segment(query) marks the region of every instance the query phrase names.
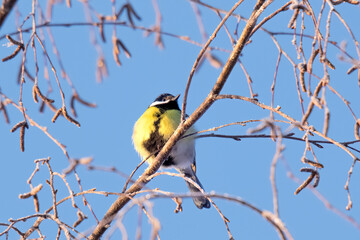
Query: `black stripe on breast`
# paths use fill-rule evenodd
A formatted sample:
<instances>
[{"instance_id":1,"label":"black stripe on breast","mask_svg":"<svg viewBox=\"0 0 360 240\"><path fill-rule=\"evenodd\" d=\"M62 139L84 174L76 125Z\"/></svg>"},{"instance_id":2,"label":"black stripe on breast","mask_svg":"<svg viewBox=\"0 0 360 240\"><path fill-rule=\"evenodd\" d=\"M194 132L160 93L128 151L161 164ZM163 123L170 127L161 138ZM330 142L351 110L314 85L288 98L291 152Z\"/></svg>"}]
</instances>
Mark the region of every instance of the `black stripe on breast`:
<instances>
[{"instance_id":1,"label":"black stripe on breast","mask_svg":"<svg viewBox=\"0 0 360 240\"><path fill-rule=\"evenodd\" d=\"M155 118L158 119L154 122L155 130L150 135L149 139L143 143L144 148L151 153L152 153L157 152L163 147L166 142L162 135L159 134L159 129L160 121L162 117L161 115L165 112L165 110L159 109L160 111L160 113L156 113ZM156 156L157 154L157 153L154 155Z\"/></svg>"}]
</instances>

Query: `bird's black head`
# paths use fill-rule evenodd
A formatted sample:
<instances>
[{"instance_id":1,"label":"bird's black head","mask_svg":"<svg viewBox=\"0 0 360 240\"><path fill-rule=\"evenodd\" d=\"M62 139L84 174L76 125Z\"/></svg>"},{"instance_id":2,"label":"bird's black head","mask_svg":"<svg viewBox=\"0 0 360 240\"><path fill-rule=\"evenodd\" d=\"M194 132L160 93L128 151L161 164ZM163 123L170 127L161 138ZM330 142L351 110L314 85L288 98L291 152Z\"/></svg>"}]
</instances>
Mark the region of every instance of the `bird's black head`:
<instances>
[{"instance_id":1,"label":"bird's black head","mask_svg":"<svg viewBox=\"0 0 360 240\"><path fill-rule=\"evenodd\" d=\"M180 110L179 105L178 107L177 99L179 98L180 94L176 96L174 96L168 93L164 93L157 97L154 102L150 105L150 107L154 106L162 109L167 110L173 109Z\"/></svg>"}]
</instances>

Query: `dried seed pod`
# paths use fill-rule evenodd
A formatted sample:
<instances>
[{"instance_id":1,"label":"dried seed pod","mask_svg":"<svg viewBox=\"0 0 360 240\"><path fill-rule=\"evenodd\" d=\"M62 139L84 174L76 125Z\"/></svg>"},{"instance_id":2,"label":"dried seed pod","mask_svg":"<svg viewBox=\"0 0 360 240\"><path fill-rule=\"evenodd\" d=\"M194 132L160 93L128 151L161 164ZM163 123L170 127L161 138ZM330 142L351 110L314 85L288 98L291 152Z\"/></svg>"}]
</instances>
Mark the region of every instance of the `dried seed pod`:
<instances>
[{"instance_id":1,"label":"dried seed pod","mask_svg":"<svg viewBox=\"0 0 360 240\"><path fill-rule=\"evenodd\" d=\"M68 115L67 111L65 107L62 107L62 111L63 115L67 120L76 125L79 127L80 127L80 123Z\"/></svg>"},{"instance_id":2,"label":"dried seed pod","mask_svg":"<svg viewBox=\"0 0 360 240\"><path fill-rule=\"evenodd\" d=\"M23 153L24 151L24 145L25 129L25 125L23 125L22 127L21 125L20 132L20 148Z\"/></svg>"},{"instance_id":3,"label":"dried seed pod","mask_svg":"<svg viewBox=\"0 0 360 240\"><path fill-rule=\"evenodd\" d=\"M335 70L335 66L326 58L324 60L325 64L333 70Z\"/></svg>"},{"instance_id":4,"label":"dried seed pod","mask_svg":"<svg viewBox=\"0 0 360 240\"><path fill-rule=\"evenodd\" d=\"M360 140L359 129L360 126L359 122L360 124L360 119L358 119L355 124L354 129L354 134L356 139L359 140Z\"/></svg>"},{"instance_id":5,"label":"dried seed pod","mask_svg":"<svg viewBox=\"0 0 360 240\"><path fill-rule=\"evenodd\" d=\"M120 66L122 65L119 58L119 54L120 52L119 47L117 43L117 39L118 40L114 35L113 38L113 55L116 63Z\"/></svg>"},{"instance_id":6,"label":"dried seed pod","mask_svg":"<svg viewBox=\"0 0 360 240\"><path fill-rule=\"evenodd\" d=\"M24 50L24 46L23 43L17 41L13 39L10 35L6 35L6 37L12 44L20 46L22 50Z\"/></svg>"},{"instance_id":7,"label":"dried seed pod","mask_svg":"<svg viewBox=\"0 0 360 240\"><path fill-rule=\"evenodd\" d=\"M310 173L315 172L315 170L311 168L302 168L301 167L300 172L312 172Z\"/></svg>"},{"instance_id":8,"label":"dried seed pod","mask_svg":"<svg viewBox=\"0 0 360 240\"><path fill-rule=\"evenodd\" d=\"M302 158L302 162L305 163L306 163L317 168L322 168L324 167L321 163L315 162L305 158Z\"/></svg>"},{"instance_id":9,"label":"dried seed pod","mask_svg":"<svg viewBox=\"0 0 360 240\"><path fill-rule=\"evenodd\" d=\"M318 186L320 178L320 176L318 172L316 172L314 179L313 187L316 188Z\"/></svg>"},{"instance_id":10,"label":"dried seed pod","mask_svg":"<svg viewBox=\"0 0 360 240\"><path fill-rule=\"evenodd\" d=\"M304 75L307 69L307 67L306 63L299 63L297 66L300 72L299 77L300 81L300 85L303 92L306 92L306 87L305 82Z\"/></svg>"},{"instance_id":11,"label":"dried seed pod","mask_svg":"<svg viewBox=\"0 0 360 240\"><path fill-rule=\"evenodd\" d=\"M305 124L305 123L309 117L312 111L314 106L314 102L312 101L311 101L308 106L307 110L302 119L301 124ZM324 81L321 81L317 86L313 94L314 97L317 97L320 91L323 86L322 82Z\"/></svg>"},{"instance_id":12,"label":"dried seed pod","mask_svg":"<svg viewBox=\"0 0 360 240\"><path fill-rule=\"evenodd\" d=\"M74 228L78 226L83 220L87 219L87 216L82 213L83 212L78 211L77 214L78 218L77 220L73 225Z\"/></svg>"},{"instance_id":13,"label":"dried seed pod","mask_svg":"<svg viewBox=\"0 0 360 240\"><path fill-rule=\"evenodd\" d=\"M32 90L32 92L33 98L35 103L38 103L38 100L36 91L35 84Z\"/></svg>"},{"instance_id":14,"label":"dried seed pod","mask_svg":"<svg viewBox=\"0 0 360 240\"><path fill-rule=\"evenodd\" d=\"M11 132L14 132L19 128L23 126L26 126L28 128L27 122L26 121L22 121L20 122L19 122L15 125L14 126L11 130Z\"/></svg>"},{"instance_id":15,"label":"dried seed pod","mask_svg":"<svg viewBox=\"0 0 360 240\"><path fill-rule=\"evenodd\" d=\"M59 116L61 112L62 114L62 108L61 108L57 110L53 118L52 117L52 121L54 124L56 120Z\"/></svg>"},{"instance_id":16,"label":"dried seed pod","mask_svg":"<svg viewBox=\"0 0 360 240\"><path fill-rule=\"evenodd\" d=\"M72 113L76 118L77 116L77 115L74 105L75 99L75 95L72 95L70 102L70 108Z\"/></svg>"},{"instance_id":17,"label":"dried seed pod","mask_svg":"<svg viewBox=\"0 0 360 240\"><path fill-rule=\"evenodd\" d=\"M106 40L104 32L104 23L105 17L101 15L99 18L100 22L100 24L98 24L101 38L104 43L106 42Z\"/></svg>"},{"instance_id":18,"label":"dried seed pod","mask_svg":"<svg viewBox=\"0 0 360 240\"><path fill-rule=\"evenodd\" d=\"M297 66L300 72L306 72L307 70L307 64L305 63L299 63Z\"/></svg>"},{"instance_id":19,"label":"dried seed pod","mask_svg":"<svg viewBox=\"0 0 360 240\"><path fill-rule=\"evenodd\" d=\"M40 105L39 112L42 113L43 113L45 107L45 103L43 100Z\"/></svg>"},{"instance_id":20,"label":"dried seed pod","mask_svg":"<svg viewBox=\"0 0 360 240\"><path fill-rule=\"evenodd\" d=\"M355 0L343 0L346 2L350 4L357 5L360 3L359 1Z\"/></svg>"},{"instance_id":21,"label":"dried seed pod","mask_svg":"<svg viewBox=\"0 0 360 240\"><path fill-rule=\"evenodd\" d=\"M348 75L352 73L354 71L359 68L358 66L354 65L352 67L348 69L347 73Z\"/></svg>"},{"instance_id":22,"label":"dried seed pod","mask_svg":"<svg viewBox=\"0 0 360 240\"><path fill-rule=\"evenodd\" d=\"M309 59L307 65L307 69L309 73L312 73L312 65L314 61L320 50L318 49L316 49L312 54Z\"/></svg>"},{"instance_id":23,"label":"dried seed pod","mask_svg":"<svg viewBox=\"0 0 360 240\"><path fill-rule=\"evenodd\" d=\"M53 100L48 98L42 94L38 86L37 85L36 83L33 87L33 97L35 93L37 95L45 102L53 103L55 101ZM37 102L37 97L36 100L35 102ZM34 99L35 101L35 98Z\"/></svg>"},{"instance_id":24,"label":"dried seed pod","mask_svg":"<svg viewBox=\"0 0 360 240\"><path fill-rule=\"evenodd\" d=\"M7 61L13 58L20 52L21 48L19 45L12 54L2 59L2 63L3 62Z\"/></svg>"},{"instance_id":25,"label":"dried seed pod","mask_svg":"<svg viewBox=\"0 0 360 240\"><path fill-rule=\"evenodd\" d=\"M84 100L81 98L80 97L76 91L72 96L70 102L70 106L72 114L76 117L77 117L77 114L75 108L75 100L76 100L80 103L88 107L92 107L93 108L97 107L97 105L93 103L88 102Z\"/></svg>"},{"instance_id":26,"label":"dried seed pod","mask_svg":"<svg viewBox=\"0 0 360 240\"><path fill-rule=\"evenodd\" d=\"M97 107L97 104L88 102L79 97L80 96L76 94L75 97L76 100L82 104L88 107L92 107L93 108Z\"/></svg>"},{"instance_id":27,"label":"dried seed pod","mask_svg":"<svg viewBox=\"0 0 360 240\"><path fill-rule=\"evenodd\" d=\"M330 114L330 112L328 108L326 106L325 111L324 124L323 129L323 133L326 137L327 136L329 128Z\"/></svg>"},{"instance_id":28,"label":"dried seed pod","mask_svg":"<svg viewBox=\"0 0 360 240\"><path fill-rule=\"evenodd\" d=\"M297 188L294 194L297 195L299 193L306 187L310 184L314 177L315 177L316 173L315 171L312 171L310 176Z\"/></svg>"},{"instance_id":29,"label":"dried seed pod","mask_svg":"<svg viewBox=\"0 0 360 240\"><path fill-rule=\"evenodd\" d=\"M116 42L116 44L120 46L124 51L127 58L131 58L131 54L124 44L120 39L117 39Z\"/></svg>"}]
</instances>

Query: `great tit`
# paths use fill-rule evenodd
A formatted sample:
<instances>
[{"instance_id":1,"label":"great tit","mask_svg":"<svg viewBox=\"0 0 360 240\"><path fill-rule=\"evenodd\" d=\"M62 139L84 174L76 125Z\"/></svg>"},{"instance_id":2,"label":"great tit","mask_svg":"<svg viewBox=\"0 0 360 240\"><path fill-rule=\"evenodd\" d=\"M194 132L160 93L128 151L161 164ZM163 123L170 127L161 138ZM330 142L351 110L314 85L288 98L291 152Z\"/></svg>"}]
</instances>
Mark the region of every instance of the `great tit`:
<instances>
[{"instance_id":1,"label":"great tit","mask_svg":"<svg viewBox=\"0 0 360 240\"><path fill-rule=\"evenodd\" d=\"M165 92L155 99L155 100L147 109L137 121L134 126L132 138L135 149L143 159L149 157L147 161L150 165L158 153L174 132L180 123L181 113L177 100L180 95L174 96ZM168 157L162 165L162 168L174 168L178 171L194 181L203 189L202 185L196 175L195 146L194 137L185 137L177 142L170 153ZM210 207L210 203L208 199L203 196L194 196L193 200L196 206L200 209ZM188 182L186 182L190 192L198 193L201 191L192 184ZM190 133L195 132L194 128L190 128L185 135Z\"/></svg>"}]
</instances>

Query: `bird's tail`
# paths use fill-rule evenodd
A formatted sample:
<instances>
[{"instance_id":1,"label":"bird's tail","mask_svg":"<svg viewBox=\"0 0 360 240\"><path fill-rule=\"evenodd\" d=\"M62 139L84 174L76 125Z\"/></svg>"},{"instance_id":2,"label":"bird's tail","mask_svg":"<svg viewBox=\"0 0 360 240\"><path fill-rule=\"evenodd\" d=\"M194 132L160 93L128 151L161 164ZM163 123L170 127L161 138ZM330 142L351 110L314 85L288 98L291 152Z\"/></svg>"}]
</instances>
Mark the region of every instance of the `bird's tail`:
<instances>
[{"instance_id":1,"label":"bird's tail","mask_svg":"<svg viewBox=\"0 0 360 240\"><path fill-rule=\"evenodd\" d=\"M193 201L195 204L199 209L206 208L210 208L210 203L208 199L206 197L202 196L194 196L193 199ZM203 189L203 187L192 168L187 168L189 169L182 169L179 171L185 175L185 176L189 178L195 182ZM195 193L201 193L201 192L197 187L190 183L186 181L186 183L190 191L190 192Z\"/></svg>"}]
</instances>

